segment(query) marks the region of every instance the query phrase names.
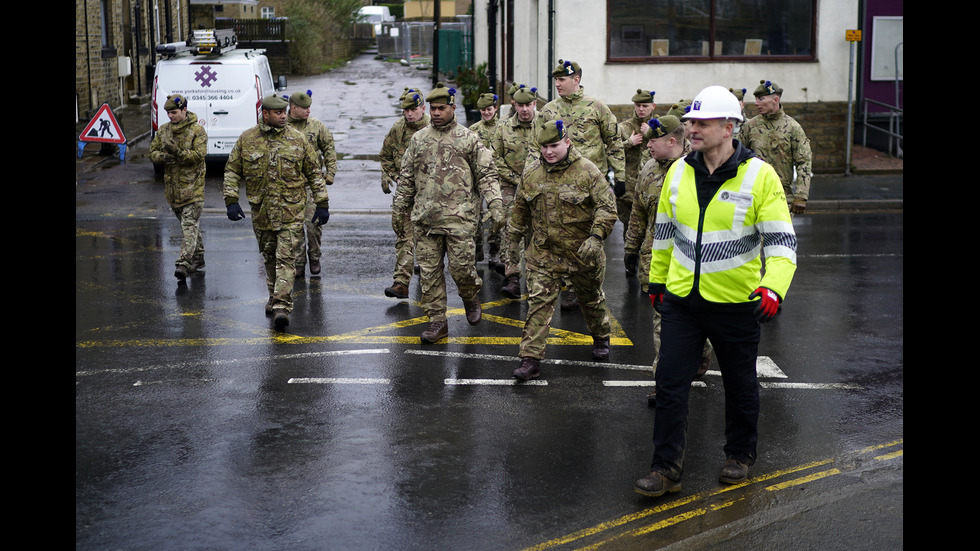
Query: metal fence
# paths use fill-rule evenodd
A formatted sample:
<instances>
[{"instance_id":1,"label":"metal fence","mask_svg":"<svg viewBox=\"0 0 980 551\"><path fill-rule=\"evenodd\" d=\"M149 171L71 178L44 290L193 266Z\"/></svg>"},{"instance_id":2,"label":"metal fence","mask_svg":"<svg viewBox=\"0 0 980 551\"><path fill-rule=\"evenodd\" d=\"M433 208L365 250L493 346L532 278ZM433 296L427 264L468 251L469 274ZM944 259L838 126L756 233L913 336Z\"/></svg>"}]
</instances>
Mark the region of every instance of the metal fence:
<instances>
[{"instance_id":1,"label":"metal fence","mask_svg":"<svg viewBox=\"0 0 980 551\"><path fill-rule=\"evenodd\" d=\"M387 22L382 24L382 32L376 36L378 47L378 54L390 58L404 59L410 64L431 63L433 58L433 22ZM442 37L447 31L461 33L462 39L458 57L459 65L470 67L473 63L473 45L472 28L470 21L462 22L442 22L439 27L443 32ZM441 68L445 67L445 63L441 62ZM456 70L454 65L449 71Z\"/></svg>"}]
</instances>

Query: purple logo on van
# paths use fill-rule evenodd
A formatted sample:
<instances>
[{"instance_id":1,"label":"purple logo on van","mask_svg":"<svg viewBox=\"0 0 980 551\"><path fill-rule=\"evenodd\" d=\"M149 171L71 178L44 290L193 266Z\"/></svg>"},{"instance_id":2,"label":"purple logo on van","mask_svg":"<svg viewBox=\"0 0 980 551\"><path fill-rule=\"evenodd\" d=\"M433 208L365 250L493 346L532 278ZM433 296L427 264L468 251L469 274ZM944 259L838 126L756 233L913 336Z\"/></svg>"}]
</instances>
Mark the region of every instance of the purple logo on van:
<instances>
[{"instance_id":1,"label":"purple logo on van","mask_svg":"<svg viewBox=\"0 0 980 551\"><path fill-rule=\"evenodd\" d=\"M210 66L203 66L200 71L195 73L195 80L199 81L202 87L210 87L212 82L213 82L217 79L217 75L212 71Z\"/></svg>"}]
</instances>

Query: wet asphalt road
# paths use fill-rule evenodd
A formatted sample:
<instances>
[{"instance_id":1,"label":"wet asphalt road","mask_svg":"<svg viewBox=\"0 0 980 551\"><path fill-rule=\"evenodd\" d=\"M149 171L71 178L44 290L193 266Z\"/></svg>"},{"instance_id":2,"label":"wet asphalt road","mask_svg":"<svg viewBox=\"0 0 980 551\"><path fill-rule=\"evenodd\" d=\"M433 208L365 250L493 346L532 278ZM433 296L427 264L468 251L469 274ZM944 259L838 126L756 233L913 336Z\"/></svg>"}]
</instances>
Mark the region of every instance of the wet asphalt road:
<instances>
[{"instance_id":1,"label":"wet asphalt road","mask_svg":"<svg viewBox=\"0 0 980 551\"><path fill-rule=\"evenodd\" d=\"M903 545L903 214L893 211L798 215L799 268L781 318L763 328L760 368L762 391L760 456L746 484L730 488L716 482L723 457L723 395L716 364L692 392L687 463L682 492L652 500L631 492L631 483L649 469L653 410L648 408L651 308L623 269L620 225L606 243L609 266L605 289L616 327L610 363L594 364L581 313L557 311L541 381L516 386L511 378L526 305L500 296L501 278L482 263L484 320L476 328L467 325L450 282L450 339L423 347L417 337L425 326L416 278L406 302L382 296L391 279L394 240L374 156L397 111L391 106L404 85L428 86L429 74L362 59L362 66L290 82L292 90L308 84L334 98L320 115L337 136L342 170L330 191L333 214L324 232L324 273L296 282L296 306L287 332L276 332L262 310L267 294L251 224L226 220L220 198L220 178L209 177L204 226L208 268L180 288L172 275L180 231L163 201L162 185L136 147L127 165L109 165L79 179L76 196L76 549L468 549L769 549L897 549ZM343 107L377 92L368 113Z\"/></svg>"}]
</instances>

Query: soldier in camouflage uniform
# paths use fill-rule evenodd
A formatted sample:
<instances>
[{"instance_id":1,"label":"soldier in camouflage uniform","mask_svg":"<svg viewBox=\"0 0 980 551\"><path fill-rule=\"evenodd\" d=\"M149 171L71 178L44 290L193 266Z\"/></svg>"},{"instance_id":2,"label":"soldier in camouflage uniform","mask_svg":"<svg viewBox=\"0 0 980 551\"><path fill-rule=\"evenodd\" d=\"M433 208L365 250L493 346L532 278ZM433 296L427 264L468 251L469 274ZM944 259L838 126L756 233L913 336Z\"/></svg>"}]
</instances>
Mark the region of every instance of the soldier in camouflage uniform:
<instances>
[{"instance_id":1,"label":"soldier in camouflage uniform","mask_svg":"<svg viewBox=\"0 0 980 551\"><path fill-rule=\"evenodd\" d=\"M481 115L481 120L469 126L470 130L476 132L485 147L492 148L492 139L497 130L501 125L499 120L497 103L498 95L490 93L480 94L476 105ZM486 210L485 204L481 209L481 218L474 237L476 246L476 261L482 261L484 257L484 226L482 221L485 216ZM489 252L488 267L495 268L499 262L500 241L498 236L491 234L488 238Z\"/></svg>"},{"instance_id":2,"label":"soldier in camouflage uniform","mask_svg":"<svg viewBox=\"0 0 980 551\"><path fill-rule=\"evenodd\" d=\"M622 142L620 138L616 118L605 104L599 100L585 94L581 86L582 70L577 62L559 60L557 67L552 72L559 97L545 105L540 112L541 122L561 119L567 124L569 135L579 154L593 162L604 176L611 170L614 174L616 195L621 196L625 191L625 159ZM561 304L562 310L571 310L577 306L577 296L570 286L566 291Z\"/></svg>"},{"instance_id":3,"label":"soldier in camouflage uniform","mask_svg":"<svg viewBox=\"0 0 980 551\"><path fill-rule=\"evenodd\" d=\"M513 96L517 115L501 123L500 127L493 140L494 161L498 171L502 199L506 218L510 218L517 188L520 183L528 157L538 156L537 145L538 117L535 110L537 97L536 88L528 88L523 84L519 84ZM511 298L520 298L520 263L522 247L514 250L510 247L503 247L503 263L505 282L501 290L502 295ZM507 243L506 231L502 231L499 238L503 243Z\"/></svg>"},{"instance_id":4,"label":"soldier in camouflage uniform","mask_svg":"<svg viewBox=\"0 0 980 551\"><path fill-rule=\"evenodd\" d=\"M791 214L804 214L809 194L812 171L812 153L810 143L801 125L783 111L781 103L782 88L770 81L762 80L759 87L754 91L755 103L759 113L743 125L738 136L741 143L755 152L756 156L767 162L774 168L782 183ZM794 168L795 170L795 190L794 187Z\"/></svg>"},{"instance_id":5,"label":"soldier in camouflage uniform","mask_svg":"<svg viewBox=\"0 0 980 551\"><path fill-rule=\"evenodd\" d=\"M204 255L205 251L199 222L204 202L205 160L207 149L207 134L198 121L196 114L187 110L187 99L181 95L175 94L167 97L165 106L170 122L162 125L151 142L149 156L152 163L164 165L165 197L181 225L182 242L174 273L179 283L185 283L188 275L205 267Z\"/></svg>"},{"instance_id":6,"label":"soldier in camouflage uniform","mask_svg":"<svg viewBox=\"0 0 980 551\"><path fill-rule=\"evenodd\" d=\"M624 149L625 159L625 193L617 197L617 209L618 217L623 226L624 238L628 229L639 171L642 166L642 159L647 151L647 141L644 137L647 127L647 123L650 119L656 106L654 99L655 92L641 89L637 89L636 94L631 98L634 105L633 116L619 123L618 128ZM627 270L627 276L636 274Z\"/></svg>"},{"instance_id":7,"label":"soldier in camouflage uniform","mask_svg":"<svg viewBox=\"0 0 980 551\"><path fill-rule=\"evenodd\" d=\"M512 373L515 378L526 380L540 376L539 364L544 355L548 335L563 279L569 279L579 295L582 313L593 339L593 360L608 359L611 324L603 289L606 261L603 244L616 221L615 199L601 171L575 149L562 120L543 122L537 137L541 156L528 161L514 204L508 228L509 246L517 249L526 238L525 258L527 273L528 311L519 352L520 366Z\"/></svg>"},{"instance_id":8,"label":"soldier in camouflage uniform","mask_svg":"<svg viewBox=\"0 0 980 551\"><path fill-rule=\"evenodd\" d=\"M273 322L278 329L288 325L293 303L291 294L294 285L296 254L304 238L303 227L307 188L311 189L316 206L313 222L319 225L328 222L328 194L321 170L318 153L300 132L287 124L287 100L271 94L262 100L261 122L241 134L233 148L225 167L223 193L229 220L245 219L239 200L240 187L243 183L252 214L252 225L264 263L269 299L266 305L266 313L273 316Z\"/></svg>"},{"instance_id":9,"label":"soldier in camouflage uniform","mask_svg":"<svg viewBox=\"0 0 980 551\"><path fill-rule=\"evenodd\" d=\"M479 323L482 316L479 294L483 283L475 268L475 248L473 237L480 214L481 199L486 200L495 230L504 222L496 170L491 153L482 143L477 134L456 122L455 115L456 91L440 82L425 99L429 104L431 125L414 134L404 155L393 205L393 225L402 222L409 216L414 228L422 294L422 306L431 322L421 336L422 343L433 343L448 336L446 283L444 257L448 257L449 269L463 303L467 321L471 326Z\"/></svg>"},{"instance_id":10,"label":"soldier in camouflage uniform","mask_svg":"<svg viewBox=\"0 0 980 551\"><path fill-rule=\"evenodd\" d=\"M293 93L289 97L288 123L301 132L319 153L325 184L330 186L333 182L337 171L337 160L333 135L321 121L310 116L312 90L305 93ZM304 225L307 238L298 251L296 263L296 278L304 277L308 258L311 275L318 275L321 270L321 244L322 228L311 221L315 212L316 205L313 200L312 194L308 191Z\"/></svg>"},{"instance_id":11,"label":"soldier in camouflage uniform","mask_svg":"<svg viewBox=\"0 0 980 551\"><path fill-rule=\"evenodd\" d=\"M385 194L391 194L393 184L397 186L403 156L413 135L419 130L429 125L430 120L426 110L426 106L421 92L414 89L406 88L400 99L403 117L394 123L386 135L379 156L382 174L381 186ZM395 221L393 210L392 227L396 234L395 250L396 258L392 285L384 290L385 296L401 299L408 298L409 285L412 275L415 256L414 250L415 246L413 227L409 219Z\"/></svg>"},{"instance_id":12,"label":"soldier in camouflage uniform","mask_svg":"<svg viewBox=\"0 0 980 551\"><path fill-rule=\"evenodd\" d=\"M659 198L667 171L675 160L689 153L691 149L690 143L685 137L686 129L675 115L666 115L657 119L651 119L644 134L650 159L641 169L636 190L636 198L632 206L628 232L624 244L624 259L627 271L637 272L643 294L648 293L650 264L652 259L652 250ZM659 358L661 314L654 309L653 320L653 344L654 356L651 369L655 375ZM706 341L697 377L703 376L710 364L711 342ZM655 405L656 389L648 394L648 404Z\"/></svg>"}]
</instances>

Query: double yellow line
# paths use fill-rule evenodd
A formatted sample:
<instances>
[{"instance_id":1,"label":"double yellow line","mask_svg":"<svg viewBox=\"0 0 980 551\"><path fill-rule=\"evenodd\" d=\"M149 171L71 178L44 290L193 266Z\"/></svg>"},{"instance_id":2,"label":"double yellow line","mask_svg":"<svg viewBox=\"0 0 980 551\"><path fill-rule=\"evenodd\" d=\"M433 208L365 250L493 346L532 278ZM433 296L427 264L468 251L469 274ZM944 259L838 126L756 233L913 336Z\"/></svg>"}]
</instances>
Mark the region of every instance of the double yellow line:
<instances>
[{"instance_id":1,"label":"double yellow line","mask_svg":"<svg viewBox=\"0 0 980 551\"><path fill-rule=\"evenodd\" d=\"M709 491L685 497L635 513L627 515L541 543L523 551L540 551L566 545L579 540L605 535L617 529L644 519L719 495L732 490L752 485L761 484L790 475L834 464L836 459L825 459L753 477L740 484L722 487ZM622 539L645 535L732 505L736 501L730 501L718 504L711 504L695 508L661 520L622 532L613 534L598 542L577 548L579 551L599 549ZM833 467L778 483L763 486L766 491L781 490L843 473L840 468ZM877 452L884 449L903 445L903 438L886 443L870 446L855 452L859 455ZM884 461L903 456L903 448L893 451L873 456L873 460Z\"/></svg>"}]
</instances>

